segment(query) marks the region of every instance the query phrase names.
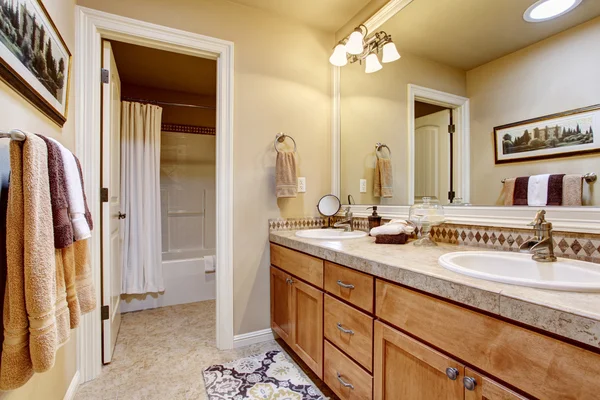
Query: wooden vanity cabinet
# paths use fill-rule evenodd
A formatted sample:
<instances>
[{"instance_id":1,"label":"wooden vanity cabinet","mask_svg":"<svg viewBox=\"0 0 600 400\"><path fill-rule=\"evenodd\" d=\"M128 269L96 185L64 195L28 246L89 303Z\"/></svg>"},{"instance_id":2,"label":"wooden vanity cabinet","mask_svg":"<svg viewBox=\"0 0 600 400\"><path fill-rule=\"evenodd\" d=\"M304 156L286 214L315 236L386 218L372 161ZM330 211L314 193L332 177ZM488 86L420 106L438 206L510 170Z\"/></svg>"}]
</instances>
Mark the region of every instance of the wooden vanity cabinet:
<instances>
[{"instance_id":1,"label":"wooden vanity cabinet","mask_svg":"<svg viewBox=\"0 0 600 400\"><path fill-rule=\"evenodd\" d=\"M465 387L465 400L527 400L527 398L522 396L484 376L474 371L469 368L465 368L465 375L463 379L463 384Z\"/></svg>"},{"instance_id":2,"label":"wooden vanity cabinet","mask_svg":"<svg viewBox=\"0 0 600 400\"><path fill-rule=\"evenodd\" d=\"M291 346L292 341L291 337L293 328L292 323L292 287L290 283L291 276L276 268L271 267L270 271L271 305L271 327L279 337L284 340L287 344Z\"/></svg>"}]
</instances>

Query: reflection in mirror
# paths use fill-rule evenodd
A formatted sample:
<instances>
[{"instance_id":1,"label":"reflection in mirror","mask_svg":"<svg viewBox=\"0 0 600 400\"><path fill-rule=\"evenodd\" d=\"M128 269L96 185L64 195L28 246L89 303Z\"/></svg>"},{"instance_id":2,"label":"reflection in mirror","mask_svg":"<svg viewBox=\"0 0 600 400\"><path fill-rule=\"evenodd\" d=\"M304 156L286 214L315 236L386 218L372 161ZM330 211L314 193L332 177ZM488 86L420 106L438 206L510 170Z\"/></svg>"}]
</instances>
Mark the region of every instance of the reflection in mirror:
<instances>
[{"instance_id":1,"label":"reflection in mirror","mask_svg":"<svg viewBox=\"0 0 600 400\"><path fill-rule=\"evenodd\" d=\"M364 65L349 63L341 68L340 101L341 158L340 195L344 198L350 195L360 204L409 205L417 198L427 196L446 204L493 205L565 206L586 205L600 206L600 191L581 177L588 173L600 173L600 108L593 106L599 103L600 83L597 67L600 63L600 1L583 1L578 7L554 19L540 23L526 22L523 15L535 0L512 0L493 2L477 0L415 0L378 28L392 36L402 58L376 72L367 74ZM409 84L467 99L468 119L463 122L455 106L417 96L414 102L406 96ZM376 143L386 144L392 152L376 152ZM462 128L470 149L461 139ZM468 169L459 167L465 161L471 165Z\"/></svg>"}]
</instances>

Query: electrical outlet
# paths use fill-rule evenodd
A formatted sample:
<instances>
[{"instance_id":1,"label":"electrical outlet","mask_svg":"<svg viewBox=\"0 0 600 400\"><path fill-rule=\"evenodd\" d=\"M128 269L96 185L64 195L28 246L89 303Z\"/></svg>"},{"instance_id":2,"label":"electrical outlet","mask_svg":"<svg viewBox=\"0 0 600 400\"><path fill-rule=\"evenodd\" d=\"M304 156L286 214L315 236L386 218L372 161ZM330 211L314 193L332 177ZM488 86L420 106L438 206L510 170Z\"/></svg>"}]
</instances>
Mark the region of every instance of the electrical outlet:
<instances>
[{"instance_id":1,"label":"electrical outlet","mask_svg":"<svg viewBox=\"0 0 600 400\"><path fill-rule=\"evenodd\" d=\"M360 179L360 193L366 193L367 191L367 180L365 179Z\"/></svg>"},{"instance_id":2,"label":"electrical outlet","mask_svg":"<svg viewBox=\"0 0 600 400\"><path fill-rule=\"evenodd\" d=\"M306 191L306 178L304 177L299 177L298 180L298 192L301 193L305 193Z\"/></svg>"}]
</instances>

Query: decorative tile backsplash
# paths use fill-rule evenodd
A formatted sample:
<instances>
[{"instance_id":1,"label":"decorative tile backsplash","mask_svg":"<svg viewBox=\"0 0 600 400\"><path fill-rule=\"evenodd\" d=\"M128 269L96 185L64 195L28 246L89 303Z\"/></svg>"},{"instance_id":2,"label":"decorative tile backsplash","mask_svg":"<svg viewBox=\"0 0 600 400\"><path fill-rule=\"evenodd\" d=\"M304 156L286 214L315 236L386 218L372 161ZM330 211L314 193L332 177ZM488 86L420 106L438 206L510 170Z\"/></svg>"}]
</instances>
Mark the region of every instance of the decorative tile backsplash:
<instances>
[{"instance_id":1,"label":"decorative tile backsplash","mask_svg":"<svg viewBox=\"0 0 600 400\"><path fill-rule=\"evenodd\" d=\"M472 225L444 224L437 227L432 228L431 234L434 241L464 246L471 246L506 251L518 251L520 245L532 237L532 230L528 229L509 228ZM581 260L591 262L600 263L600 234L580 233L553 231L554 251L557 256ZM276 219L269 220L269 230L287 230L314 229L326 227L328 223L327 218L319 217L306 217L302 218ZM354 217L353 226L354 230L368 231L368 218ZM332 222L342 217L333 217ZM390 220L382 220L383 224Z\"/></svg>"}]
</instances>

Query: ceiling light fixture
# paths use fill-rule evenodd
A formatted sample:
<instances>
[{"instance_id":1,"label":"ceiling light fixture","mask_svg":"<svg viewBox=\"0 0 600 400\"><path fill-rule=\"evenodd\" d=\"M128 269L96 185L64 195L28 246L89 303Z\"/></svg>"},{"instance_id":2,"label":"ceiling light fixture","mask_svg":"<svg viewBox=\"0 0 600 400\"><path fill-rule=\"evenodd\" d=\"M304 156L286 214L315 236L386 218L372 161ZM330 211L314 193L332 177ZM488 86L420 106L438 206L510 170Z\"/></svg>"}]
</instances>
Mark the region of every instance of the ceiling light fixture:
<instances>
[{"instance_id":1,"label":"ceiling light fixture","mask_svg":"<svg viewBox=\"0 0 600 400\"><path fill-rule=\"evenodd\" d=\"M362 60L365 60L365 73L371 73L380 70L382 66L377 55L381 49L383 53L382 58L382 63L387 63L395 61L401 58L401 57L390 35L383 31L378 32L368 37L368 30L364 25L360 25L346 38L342 40L336 45L332 54L329 59L330 63L339 67L346 65L348 62L353 63L359 61L362 65Z\"/></svg>"},{"instance_id":2,"label":"ceiling light fixture","mask_svg":"<svg viewBox=\"0 0 600 400\"><path fill-rule=\"evenodd\" d=\"M578 6L582 0L539 0L528 8L523 15L524 20L530 22L541 22L550 20L556 18L569 12Z\"/></svg>"}]
</instances>

